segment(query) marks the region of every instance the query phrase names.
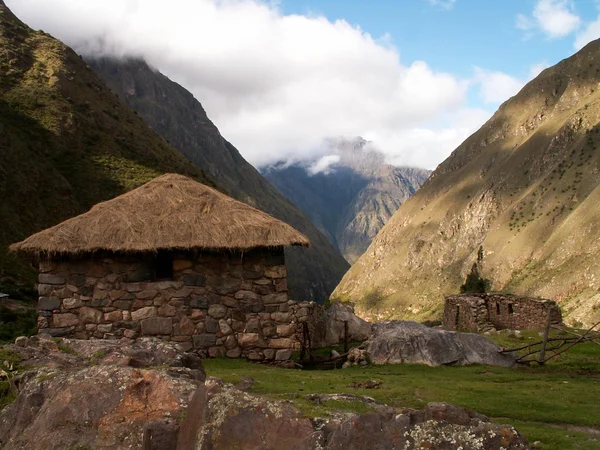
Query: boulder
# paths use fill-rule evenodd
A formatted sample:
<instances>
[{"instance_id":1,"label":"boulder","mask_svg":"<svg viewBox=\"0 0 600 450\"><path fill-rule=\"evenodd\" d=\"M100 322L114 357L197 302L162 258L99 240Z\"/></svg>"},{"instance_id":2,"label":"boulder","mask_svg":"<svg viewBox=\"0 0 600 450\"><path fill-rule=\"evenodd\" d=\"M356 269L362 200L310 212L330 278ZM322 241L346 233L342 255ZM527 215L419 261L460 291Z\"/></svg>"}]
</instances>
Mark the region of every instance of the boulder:
<instances>
[{"instance_id":1,"label":"boulder","mask_svg":"<svg viewBox=\"0 0 600 450\"><path fill-rule=\"evenodd\" d=\"M364 341L368 339L372 330L372 325L354 314L352 306L350 305L338 302L333 304L327 309L324 327L325 327L325 341L322 346L332 346L344 341L344 323L348 321L348 332L350 341Z\"/></svg>"},{"instance_id":2,"label":"boulder","mask_svg":"<svg viewBox=\"0 0 600 450\"><path fill-rule=\"evenodd\" d=\"M407 321L388 321L375 324L372 336L368 340L366 349L372 364L397 364L406 363L425 364L431 366L481 364L504 366L511 366L515 364L515 355L498 353L499 348L491 340L476 334L456 332L430 328L417 322Z\"/></svg>"}]
</instances>

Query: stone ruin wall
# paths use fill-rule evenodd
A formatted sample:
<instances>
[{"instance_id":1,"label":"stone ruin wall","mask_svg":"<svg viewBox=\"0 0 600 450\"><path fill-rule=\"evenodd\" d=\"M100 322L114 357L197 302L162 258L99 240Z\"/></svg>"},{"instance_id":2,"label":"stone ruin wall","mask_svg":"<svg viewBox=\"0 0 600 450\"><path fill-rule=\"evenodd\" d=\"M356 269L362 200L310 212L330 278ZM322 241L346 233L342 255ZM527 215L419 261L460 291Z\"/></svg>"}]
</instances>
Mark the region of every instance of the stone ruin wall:
<instances>
[{"instance_id":1,"label":"stone ruin wall","mask_svg":"<svg viewBox=\"0 0 600 450\"><path fill-rule=\"evenodd\" d=\"M551 311L551 323L558 324L562 322L562 314L556 302L549 300L503 294L467 294L447 296L445 300L443 323L445 328L481 332L497 329L516 329L543 328L546 324L548 307Z\"/></svg>"},{"instance_id":2,"label":"stone ruin wall","mask_svg":"<svg viewBox=\"0 0 600 450\"><path fill-rule=\"evenodd\" d=\"M140 336L153 336L180 343L183 349L196 351L203 357L246 357L252 360L289 360L293 350L299 349L302 336L302 322L309 322L319 308L314 302L297 302L289 300L283 250L256 250L245 254L203 253L196 257L188 253L174 255L172 281L138 281L147 277L147 264L139 258L122 256L96 257L90 261L40 262L38 331L52 335L88 339L92 338L105 339L136 338Z\"/></svg>"}]
</instances>

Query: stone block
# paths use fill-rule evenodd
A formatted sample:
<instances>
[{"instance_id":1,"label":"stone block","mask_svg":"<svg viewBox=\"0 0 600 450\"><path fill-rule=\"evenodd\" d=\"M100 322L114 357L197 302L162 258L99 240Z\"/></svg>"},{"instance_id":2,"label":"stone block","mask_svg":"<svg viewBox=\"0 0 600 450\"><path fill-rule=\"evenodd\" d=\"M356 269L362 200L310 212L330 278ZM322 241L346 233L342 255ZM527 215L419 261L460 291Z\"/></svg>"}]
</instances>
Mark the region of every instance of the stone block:
<instances>
[{"instance_id":1,"label":"stone block","mask_svg":"<svg viewBox=\"0 0 600 450\"><path fill-rule=\"evenodd\" d=\"M281 293L274 293L263 296L263 300L262 298L264 304L278 304L287 303L288 300L287 293L283 292Z\"/></svg>"},{"instance_id":2,"label":"stone block","mask_svg":"<svg viewBox=\"0 0 600 450\"><path fill-rule=\"evenodd\" d=\"M216 346L214 347L210 347L209 350L209 356L212 357L224 357L227 351L224 346Z\"/></svg>"},{"instance_id":3,"label":"stone block","mask_svg":"<svg viewBox=\"0 0 600 450\"><path fill-rule=\"evenodd\" d=\"M164 317L172 317L176 316L177 312L176 308L168 304L164 304L158 308L158 315Z\"/></svg>"},{"instance_id":4,"label":"stone block","mask_svg":"<svg viewBox=\"0 0 600 450\"><path fill-rule=\"evenodd\" d=\"M62 301L62 304L63 308L68 310L70 309L74 309L78 308L82 306L82 302L80 299L74 298L67 298Z\"/></svg>"},{"instance_id":5,"label":"stone block","mask_svg":"<svg viewBox=\"0 0 600 450\"><path fill-rule=\"evenodd\" d=\"M264 355L257 351L250 351L247 356L248 359L252 361L260 361L264 359Z\"/></svg>"},{"instance_id":6,"label":"stone block","mask_svg":"<svg viewBox=\"0 0 600 450\"><path fill-rule=\"evenodd\" d=\"M88 307L81 307L79 310L79 318L82 324L93 323L97 324L102 322L103 317L103 313L96 309Z\"/></svg>"},{"instance_id":7,"label":"stone block","mask_svg":"<svg viewBox=\"0 0 600 450\"><path fill-rule=\"evenodd\" d=\"M67 336L71 334L71 329L68 327L64 328L44 328L44 333L46 333L53 337L63 337Z\"/></svg>"},{"instance_id":8,"label":"stone block","mask_svg":"<svg viewBox=\"0 0 600 450\"><path fill-rule=\"evenodd\" d=\"M224 343L225 347L230 350L236 347L237 347L237 340L235 336L233 335L229 335L225 338Z\"/></svg>"},{"instance_id":9,"label":"stone block","mask_svg":"<svg viewBox=\"0 0 600 450\"><path fill-rule=\"evenodd\" d=\"M239 301L235 299L228 296L222 296L221 299L221 304L228 307L229 308L238 308L239 306Z\"/></svg>"},{"instance_id":10,"label":"stone block","mask_svg":"<svg viewBox=\"0 0 600 450\"><path fill-rule=\"evenodd\" d=\"M227 313L227 309L228 308L223 305L219 304L214 304L209 307L208 311L208 315L216 319L224 318Z\"/></svg>"},{"instance_id":11,"label":"stone block","mask_svg":"<svg viewBox=\"0 0 600 450\"><path fill-rule=\"evenodd\" d=\"M275 358L276 350L272 349L265 349L263 352L265 359L269 360L273 360Z\"/></svg>"},{"instance_id":12,"label":"stone block","mask_svg":"<svg viewBox=\"0 0 600 450\"><path fill-rule=\"evenodd\" d=\"M141 320L141 335L171 335L173 328L172 319L163 317L152 317Z\"/></svg>"},{"instance_id":13,"label":"stone block","mask_svg":"<svg viewBox=\"0 0 600 450\"><path fill-rule=\"evenodd\" d=\"M287 280L286 278L282 278L275 281L275 290L278 292L286 292L288 291Z\"/></svg>"},{"instance_id":14,"label":"stone block","mask_svg":"<svg viewBox=\"0 0 600 450\"><path fill-rule=\"evenodd\" d=\"M125 329L123 332L124 336L130 339L134 339L137 337L137 333L135 330Z\"/></svg>"},{"instance_id":15,"label":"stone block","mask_svg":"<svg viewBox=\"0 0 600 450\"><path fill-rule=\"evenodd\" d=\"M189 286L185 286L181 288L176 290L169 293L170 298L182 298L189 297L192 293L194 288Z\"/></svg>"},{"instance_id":16,"label":"stone block","mask_svg":"<svg viewBox=\"0 0 600 450\"><path fill-rule=\"evenodd\" d=\"M195 308L208 308L209 304L209 299L205 296L196 295L192 295L189 304L190 307Z\"/></svg>"},{"instance_id":17,"label":"stone block","mask_svg":"<svg viewBox=\"0 0 600 450\"><path fill-rule=\"evenodd\" d=\"M259 297L255 292L247 290L241 290L235 293L235 298L239 300L257 300L260 298Z\"/></svg>"},{"instance_id":18,"label":"stone block","mask_svg":"<svg viewBox=\"0 0 600 450\"><path fill-rule=\"evenodd\" d=\"M94 286L89 284L82 285L84 286L79 287L78 292L81 296L90 296L92 295L94 290Z\"/></svg>"},{"instance_id":19,"label":"stone block","mask_svg":"<svg viewBox=\"0 0 600 450\"><path fill-rule=\"evenodd\" d=\"M200 319L204 317L205 317L205 312L199 309L192 309L190 313L190 317L193 319Z\"/></svg>"},{"instance_id":20,"label":"stone block","mask_svg":"<svg viewBox=\"0 0 600 450\"><path fill-rule=\"evenodd\" d=\"M285 323L289 322L290 316L290 315L291 314L287 313L276 312L271 314L271 319L279 323Z\"/></svg>"},{"instance_id":21,"label":"stone block","mask_svg":"<svg viewBox=\"0 0 600 450\"><path fill-rule=\"evenodd\" d=\"M263 272L261 271L248 270L244 270L243 273L243 278L247 280L254 280L259 279L263 277Z\"/></svg>"},{"instance_id":22,"label":"stone block","mask_svg":"<svg viewBox=\"0 0 600 450\"><path fill-rule=\"evenodd\" d=\"M262 331L263 336L268 337L272 337L277 335L276 328L273 326L267 326L263 328Z\"/></svg>"},{"instance_id":23,"label":"stone block","mask_svg":"<svg viewBox=\"0 0 600 450\"><path fill-rule=\"evenodd\" d=\"M112 303L114 307L120 309L118 310L128 311L131 309L132 305L132 301L130 300L117 300Z\"/></svg>"},{"instance_id":24,"label":"stone block","mask_svg":"<svg viewBox=\"0 0 600 450\"><path fill-rule=\"evenodd\" d=\"M51 273L41 273L38 277L38 282L41 284L58 285L62 285L66 284L66 280L65 277L56 275Z\"/></svg>"},{"instance_id":25,"label":"stone block","mask_svg":"<svg viewBox=\"0 0 600 450\"><path fill-rule=\"evenodd\" d=\"M268 268L265 272L265 276L269 278L276 279L285 278L286 276L286 271L285 266L275 266Z\"/></svg>"},{"instance_id":26,"label":"stone block","mask_svg":"<svg viewBox=\"0 0 600 450\"><path fill-rule=\"evenodd\" d=\"M280 349L282 350L277 350L275 357L276 362L277 361L285 361L290 359L292 355L292 349Z\"/></svg>"},{"instance_id":27,"label":"stone block","mask_svg":"<svg viewBox=\"0 0 600 450\"><path fill-rule=\"evenodd\" d=\"M231 334L233 331L229 324L225 320L221 319L220 321L219 319L219 326L221 333L226 336Z\"/></svg>"},{"instance_id":28,"label":"stone block","mask_svg":"<svg viewBox=\"0 0 600 450\"><path fill-rule=\"evenodd\" d=\"M296 325L294 324L278 324L276 330L278 335L282 337L288 337L294 335L296 331Z\"/></svg>"},{"instance_id":29,"label":"stone block","mask_svg":"<svg viewBox=\"0 0 600 450\"><path fill-rule=\"evenodd\" d=\"M257 333L238 333L237 337L238 343L241 347L267 347L267 346L261 336Z\"/></svg>"},{"instance_id":30,"label":"stone block","mask_svg":"<svg viewBox=\"0 0 600 450\"><path fill-rule=\"evenodd\" d=\"M140 309L131 312L131 316L132 320L137 321L141 321L141 320L153 317L157 315L157 311L156 307L152 306L148 306L150 307L144 307Z\"/></svg>"},{"instance_id":31,"label":"stone block","mask_svg":"<svg viewBox=\"0 0 600 450\"><path fill-rule=\"evenodd\" d=\"M43 310L54 310L60 308L61 302L61 300L57 297L53 296L51 297L47 297L43 296L38 298L38 309Z\"/></svg>"},{"instance_id":32,"label":"stone block","mask_svg":"<svg viewBox=\"0 0 600 450\"><path fill-rule=\"evenodd\" d=\"M273 339L269 340L268 345L269 343L269 348L276 349L284 349L295 348L297 343L295 339L287 338L276 338L278 339Z\"/></svg>"},{"instance_id":33,"label":"stone block","mask_svg":"<svg viewBox=\"0 0 600 450\"><path fill-rule=\"evenodd\" d=\"M45 273L53 271L56 269L56 265L54 262L48 261L40 261L38 267L39 272L41 273Z\"/></svg>"},{"instance_id":34,"label":"stone block","mask_svg":"<svg viewBox=\"0 0 600 450\"><path fill-rule=\"evenodd\" d=\"M52 318L53 327L57 328L61 328L74 326L79 325L79 318L75 314L69 313L64 313L62 314L54 314Z\"/></svg>"},{"instance_id":35,"label":"stone block","mask_svg":"<svg viewBox=\"0 0 600 450\"><path fill-rule=\"evenodd\" d=\"M209 318L207 318L204 323L205 327L205 331L211 333L215 333L219 331L220 331L219 325L219 321Z\"/></svg>"},{"instance_id":36,"label":"stone block","mask_svg":"<svg viewBox=\"0 0 600 450\"><path fill-rule=\"evenodd\" d=\"M141 291L136 294L136 298L143 300L150 300L155 298L158 294L158 290L154 289L146 289Z\"/></svg>"},{"instance_id":37,"label":"stone block","mask_svg":"<svg viewBox=\"0 0 600 450\"><path fill-rule=\"evenodd\" d=\"M216 336L213 334L200 334L192 336L194 348L208 348L214 346L216 343Z\"/></svg>"},{"instance_id":38,"label":"stone block","mask_svg":"<svg viewBox=\"0 0 600 450\"><path fill-rule=\"evenodd\" d=\"M113 328L113 324L112 323L110 324L98 324L96 328L96 331L103 333L111 333Z\"/></svg>"},{"instance_id":39,"label":"stone block","mask_svg":"<svg viewBox=\"0 0 600 450\"><path fill-rule=\"evenodd\" d=\"M221 280L216 287L217 293L223 295L229 294L233 294L238 291L241 287L241 280L233 278L226 278L228 279Z\"/></svg>"},{"instance_id":40,"label":"stone block","mask_svg":"<svg viewBox=\"0 0 600 450\"><path fill-rule=\"evenodd\" d=\"M140 292L144 289L145 285L144 283L127 283L125 286L126 291L131 293Z\"/></svg>"},{"instance_id":41,"label":"stone block","mask_svg":"<svg viewBox=\"0 0 600 450\"><path fill-rule=\"evenodd\" d=\"M95 289L93 294L92 297L95 300L101 300L108 299L108 292L106 291Z\"/></svg>"},{"instance_id":42,"label":"stone block","mask_svg":"<svg viewBox=\"0 0 600 450\"><path fill-rule=\"evenodd\" d=\"M204 275L198 274L185 274L183 277L183 281L184 285L189 286L198 286L202 287L206 285L206 278Z\"/></svg>"},{"instance_id":43,"label":"stone block","mask_svg":"<svg viewBox=\"0 0 600 450\"><path fill-rule=\"evenodd\" d=\"M191 319L185 316L181 318L181 320L179 324L179 331L182 335L189 336L193 335L196 329L195 325Z\"/></svg>"},{"instance_id":44,"label":"stone block","mask_svg":"<svg viewBox=\"0 0 600 450\"><path fill-rule=\"evenodd\" d=\"M122 311L118 310L110 312L104 314L104 320L107 322L115 322L123 320L123 315Z\"/></svg>"},{"instance_id":45,"label":"stone block","mask_svg":"<svg viewBox=\"0 0 600 450\"><path fill-rule=\"evenodd\" d=\"M127 292L123 290L110 290L108 296L109 294L109 298L113 301L117 300L123 297Z\"/></svg>"},{"instance_id":46,"label":"stone block","mask_svg":"<svg viewBox=\"0 0 600 450\"><path fill-rule=\"evenodd\" d=\"M49 296L52 292L54 288L54 286L53 285L45 284L38 284L38 294L41 296Z\"/></svg>"},{"instance_id":47,"label":"stone block","mask_svg":"<svg viewBox=\"0 0 600 450\"><path fill-rule=\"evenodd\" d=\"M242 350L238 347L231 349L226 352L226 356L230 358L238 358L241 356L242 352Z\"/></svg>"},{"instance_id":48,"label":"stone block","mask_svg":"<svg viewBox=\"0 0 600 450\"><path fill-rule=\"evenodd\" d=\"M252 318L248 320L247 321L245 327L245 332L248 333L259 333L261 329L260 319L256 318Z\"/></svg>"},{"instance_id":49,"label":"stone block","mask_svg":"<svg viewBox=\"0 0 600 450\"><path fill-rule=\"evenodd\" d=\"M69 284L79 287L85 284L86 280L86 279L85 275L79 274L77 275L73 275L69 277Z\"/></svg>"}]
</instances>

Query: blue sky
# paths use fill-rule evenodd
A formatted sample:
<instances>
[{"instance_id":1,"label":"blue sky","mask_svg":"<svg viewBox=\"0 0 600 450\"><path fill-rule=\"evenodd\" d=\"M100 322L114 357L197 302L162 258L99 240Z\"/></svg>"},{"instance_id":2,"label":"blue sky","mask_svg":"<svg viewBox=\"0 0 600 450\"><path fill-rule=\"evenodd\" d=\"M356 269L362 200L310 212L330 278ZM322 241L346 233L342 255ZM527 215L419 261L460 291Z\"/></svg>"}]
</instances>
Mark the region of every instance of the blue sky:
<instances>
[{"instance_id":1,"label":"blue sky","mask_svg":"<svg viewBox=\"0 0 600 450\"><path fill-rule=\"evenodd\" d=\"M52 0L4 0L28 25L51 33L86 56L139 57L192 92L227 139L255 166L262 167L282 161L303 161L316 167L327 167L319 162L336 160L335 138L361 136L371 142L370 149L382 152L390 164L434 168L492 115L495 109L543 69L569 56L592 39L600 38L600 0L322 0Z\"/></svg>"}]
</instances>

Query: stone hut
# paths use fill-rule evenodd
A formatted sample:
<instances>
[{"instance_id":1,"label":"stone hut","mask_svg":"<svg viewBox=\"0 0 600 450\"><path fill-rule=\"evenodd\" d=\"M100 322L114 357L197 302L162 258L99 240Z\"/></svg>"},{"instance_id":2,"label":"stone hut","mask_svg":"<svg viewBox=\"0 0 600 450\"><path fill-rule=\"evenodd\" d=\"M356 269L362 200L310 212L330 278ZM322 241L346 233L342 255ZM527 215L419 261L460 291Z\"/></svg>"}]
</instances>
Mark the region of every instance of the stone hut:
<instances>
[{"instance_id":1,"label":"stone hut","mask_svg":"<svg viewBox=\"0 0 600 450\"><path fill-rule=\"evenodd\" d=\"M561 311L555 301L542 299L495 293L483 293L481 294L469 294L453 295L445 297L445 304L443 320L443 324L446 329L479 332L504 329L515 329L542 328L546 325L548 310L550 310L552 324L560 324L562 320Z\"/></svg>"},{"instance_id":2,"label":"stone hut","mask_svg":"<svg viewBox=\"0 0 600 450\"><path fill-rule=\"evenodd\" d=\"M298 323L307 320L314 304L294 302L288 298L284 246L309 246L308 239L290 226L256 209L181 175L167 174L116 198L96 205L89 211L36 234L11 246L11 250L33 255L39 263L39 315L38 324L40 332L84 339L118 339L123 337L154 336L178 342L187 350L195 349L201 356L247 357L254 360L289 359L291 352L299 347Z\"/></svg>"}]
</instances>

